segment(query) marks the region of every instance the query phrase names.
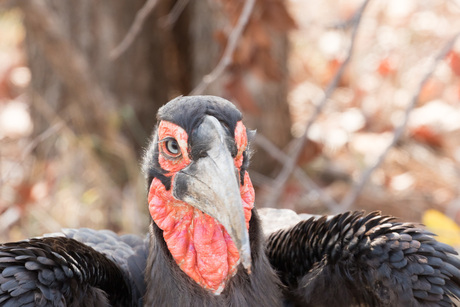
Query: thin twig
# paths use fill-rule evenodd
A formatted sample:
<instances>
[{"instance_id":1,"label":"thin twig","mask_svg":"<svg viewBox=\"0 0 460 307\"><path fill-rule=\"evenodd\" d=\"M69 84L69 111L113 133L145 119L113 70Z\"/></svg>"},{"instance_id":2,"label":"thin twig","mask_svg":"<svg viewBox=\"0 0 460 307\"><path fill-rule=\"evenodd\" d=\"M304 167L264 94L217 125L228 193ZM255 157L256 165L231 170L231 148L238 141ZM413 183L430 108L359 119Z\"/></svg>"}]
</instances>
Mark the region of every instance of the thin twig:
<instances>
[{"instance_id":1,"label":"thin twig","mask_svg":"<svg viewBox=\"0 0 460 307\"><path fill-rule=\"evenodd\" d=\"M29 143L25 147L22 151L21 154L21 160L24 161L27 157L39 144L43 142L47 139L59 132L63 126L63 122L56 122L58 123L54 124L38 135Z\"/></svg>"},{"instance_id":2,"label":"thin twig","mask_svg":"<svg viewBox=\"0 0 460 307\"><path fill-rule=\"evenodd\" d=\"M379 156L375 163L364 171L359 181L354 186L352 190L345 196L337 210L344 211L348 210L355 201L368 181L372 173L382 164L389 152L397 143L405 130L411 113L417 104L422 90L432 75L440 61L442 61L453 47L460 34L459 32L447 42L445 46L441 49L436 57L432 61L431 65L420 82L417 89L412 97L410 104L406 108L402 122L395 128L392 141L390 143ZM337 211L333 212L337 214Z\"/></svg>"},{"instance_id":3,"label":"thin twig","mask_svg":"<svg viewBox=\"0 0 460 307\"><path fill-rule=\"evenodd\" d=\"M331 211L339 206L335 200L322 190L300 167L296 166L293 173L296 178L302 185L306 190L311 191L317 194L321 202L325 204L327 208ZM258 145L265 150L268 154L279 162L282 163L288 159L289 159L288 155L286 154L276 146L267 138L261 134L257 134L254 141Z\"/></svg>"},{"instance_id":4,"label":"thin twig","mask_svg":"<svg viewBox=\"0 0 460 307\"><path fill-rule=\"evenodd\" d=\"M359 9L358 9L353 18L354 22L354 26L352 30L348 51L345 59L341 64L338 70L326 89L323 96L319 102L315 104L316 106L314 111L308 122L307 122L305 130L303 134L294 145L294 147L289 159L285 161L283 168L275 180L272 191L265 205L267 207L274 207L284 190L284 187L289 177L293 171L302 150L307 140L308 133L310 128L324 108L331 94L335 91L344 71L351 59L358 29L364 11L370 0L365 0Z\"/></svg>"},{"instance_id":5,"label":"thin twig","mask_svg":"<svg viewBox=\"0 0 460 307\"><path fill-rule=\"evenodd\" d=\"M269 187L273 184L271 184L273 180L271 177L270 177L260 173L255 170L250 170L250 175L251 181L254 186L263 187L261 188Z\"/></svg>"},{"instance_id":6,"label":"thin twig","mask_svg":"<svg viewBox=\"0 0 460 307\"><path fill-rule=\"evenodd\" d=\"M182 13L189 2L189 0L178 0L175 4L170 13L166 16L161 19L160 24L164 27L169 27L173 25L177 20Z\"/></svg>"},{"instance_id":7,"label":"thin twig","mask_svg":"<svg viewBox=\"0 0 460 307\"><path fill-rule=\"evenodd\" d=\"M203 93L209 85L217 79L233 61L232 57L235 50L238 42L248 22L252 12L255 4L255 0L246 0L246 1L236 25L232 31L229 36L227 45L224 51L222 58L212 72L203 77L203 78L199 85L195 87L189 95L199 95Z\"/></svg>"},{"instance_id":8,"label":"thin twig","mask_svg":"<svg viewBox=\"0 0 460 307\"><path fill-rule=\"evenodd\" d=\"M62 127L62 123L58 122L45 130L45 131L35 137L31 142L27 144L24 149L21 150L21 154L17 163L23 165L27 157L39 144L43 142L48 138L57 133ZM9 170L5 172L5 176L0 176L0 185L4 184L6 180L10 179L11 174L16 170L16 165L13 164ZM1 153L0 158L1 160Z\"/></svg>"},{"instance_id":9,"label":"thin twig","mask_svg":"<svg viewBox=\"0 0 460 307\"><path fill-rule=\"evenodd\" d=\"M129 48L135 39L139 34L145 21L150 14L156 6L159 0L147 0L144 5L137 13L135 19L128 32L123 39L120 44L111 51L109 57L111 60L115 60Z\"/></svg>"}]
</instances>

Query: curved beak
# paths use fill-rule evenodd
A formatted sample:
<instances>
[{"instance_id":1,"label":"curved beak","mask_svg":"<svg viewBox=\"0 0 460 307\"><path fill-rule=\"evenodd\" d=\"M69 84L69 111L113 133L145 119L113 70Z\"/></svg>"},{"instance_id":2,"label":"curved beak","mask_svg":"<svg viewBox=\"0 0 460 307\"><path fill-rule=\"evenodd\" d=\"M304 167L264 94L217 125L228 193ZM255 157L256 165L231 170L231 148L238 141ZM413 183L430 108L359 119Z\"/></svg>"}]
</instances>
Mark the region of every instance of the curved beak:
<instances>
[{"instance_id":1,"label":"curved beak","mask_svg":"<svg viewBox=\"0 0 460 307\"><path fill-rule=\"evenodd\" d=\"M176 174L173 185L173 196L191 205L214 218L223 225L238 249L240 256L240 260L246 270L250 273L251 267L251 255L249 237L240 193L239 176L232 157L226 145L225 140L226 135L224 129L218 120L211 116L206 116L203 122L193 133L194 140L205 142L207 150L204 155Z\"/></svg>"}]
</instances>

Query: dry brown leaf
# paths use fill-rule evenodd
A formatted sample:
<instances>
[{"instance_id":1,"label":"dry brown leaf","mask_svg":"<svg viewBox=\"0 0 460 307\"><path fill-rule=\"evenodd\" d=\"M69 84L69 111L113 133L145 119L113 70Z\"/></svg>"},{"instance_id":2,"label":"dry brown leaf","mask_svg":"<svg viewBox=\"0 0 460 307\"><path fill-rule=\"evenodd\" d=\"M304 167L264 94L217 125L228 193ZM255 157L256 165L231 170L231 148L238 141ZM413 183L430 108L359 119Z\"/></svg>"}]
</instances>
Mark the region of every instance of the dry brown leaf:
<instances>
[{"instance_id":1,"label":"dry brown leaf","mask_svg":"<svg viewBox=\"0 0 460 307\"><path fill-rule=\"evenodd\" d=\"M309 163L322 154L323 146L321 143L308 139L303 148L298 159L298 165L305 165Z\"/></svg>"},{"instance_id":2,"label":"dry brown leaf","mask_svg":"<svg viewBox=\"0 0 460 307\"><path fill-rule=\"evenodd\" d=\"M255 115L260 115L261 111L252 96L247 87L243 81L243 76L239 73L237 73L232 76L232 78L225 86L227 92L231 96L237 101L240 107L243 112L248 113Z\"/></svg>"},{"instance_id":3,"label":"dry brown leaf","mask_svg":"<svg viewBox=\"0 0 460 307\"><path fill-rule=\"evenodd\" d=\"M422 89L419 96L419 100L421 104L425 103L434 99L441 97L442 93L444 89L444 84L440 81L436 79L432 78L425 84L425 85Z\"/></svg>"},{"instance_id":4,"label":"dry brown leaf","mask_svg":"<svg viewBox=\"0 0 460 307\"><path fill-rule=\"evenodd\" d=\"M264 24L267 24L271 27L279 31L288 31L296 28L297 27L296 23L289 13L286 7L286 1L279 0L275 1L271 0L259 0L260 6L262 12L262 16L261 18L264 22Z\"/></svg>"},{"instance_id":5,"label":"dry brown leaf","mask_svg":"<svg viewBox=\"0 0 460 307\"><path fill-rule=\"evenodd\" d=\"M262 80L267 81L274 80L272 81L277 81L281 79L282 75L280 68L278 64L270 54L268 50L262 50L254 56L254 60L251 70L256 73L254 74Z\"/></svg>"},{"instance_id":6,"label":"dry brown leaf","mask_svg":"<svg viewBox=\"0 0 460 307\"><path fill-rule=\"evenodd\" d=\"M392 62L388 57L384 57L386 58L381 59L377 68L377 71L380 75L385 77L393 74L397 71L396 68Z\"/></svg>"},{"instance_id":7,"label":"dry brown leaf","mask_svg":"<svg viewBox=\"0 0 460 307\"><path fill-rule=\"evenodd\" d=\"M420 142L435 148L440 148L443 146L443 142L442 135L437 131L431 127L426 125L422 125L420 126L411 128L410 132L412 137L419 142Z\"/></svg>"},{"instance_id":8,"label":"dry brown leaf","mask_svg":"<svg viewBox=\"0 0 460 307\"><path fill-rule=\"evenodd\" d=\"M269 33L269 30L267 29L267 25L260 21L252 19L249 23L247 27L246 31L244 35L250 38L251 43L252 42L253 46L259 49L269 49L271 46L271 41Z\"/></svg>"},{"instance_id":9,"label":"dry brown leaf","mask_svg":"<svg viewBox=\"0 0 460 307\"><path fill-rule=\"evenodd\" d=\"M454 73L458 76L460 76L460 55L458 52L452 51L451 51L448 56L448 61L451 68Z\"/></svg>"}]
</instances>

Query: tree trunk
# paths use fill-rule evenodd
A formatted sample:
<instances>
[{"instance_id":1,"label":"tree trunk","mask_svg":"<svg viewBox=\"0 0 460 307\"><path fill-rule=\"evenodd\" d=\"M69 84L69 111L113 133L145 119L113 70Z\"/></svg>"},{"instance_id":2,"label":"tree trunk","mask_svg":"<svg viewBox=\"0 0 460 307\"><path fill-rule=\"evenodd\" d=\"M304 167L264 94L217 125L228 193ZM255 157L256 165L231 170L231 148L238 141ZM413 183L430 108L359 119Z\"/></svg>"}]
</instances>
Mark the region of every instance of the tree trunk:
<instances>
[{"instance_id":1,"label":"tree trunk","mask_svg":"<svg viewBox=\"0 0 460 307\"><path fill-rule=\"evenodd\" d=\"M168 45L164 29L158 29L158 17L167 14L165 5L156 8L157 14L150 17L132 46L117 60L111 61L108 54L120 42L144 1L114 2L109 0L94 2L89 0L67 1L49 0L40 5L26 4L25 24L28 30L27 48L32 75L32 87L65 121L69 121L74 129L108 137L103 131L118 123L116 115L120 114L127 130L130 144L139 152L154 123L156 109L168 100L167 89L172 83L178 93L187 94L217 65L230 32L240 15L244 1L228 3L224 1L191 1L179 20L174 26L175 42ZM234 57L234 61L225 74L210 85L204 93L226 97L235 102L244 113L247 126L265 136L282 150L291 138L290 130L291 124L287 101L287 57L288 49L287 32L293 24L288 17L275 19L269 14L274 12L286 16L283 1L258 1ZM69 66L59 69L59 65L68 64L66 50L56 50L45 35L47 31L40 25L45 17L53 19L65 43L79 56L89 65L81 69L87 80L75 82L74 75L65 71ZM260 149L255 147L258 154L251 167L262 174L269 175L276 167L277 163ZM36 132L41 133L49 124L50 118L37 121ZM38 19L35 6L42 7L46 15ZM91 99L87 87L96 88L95 99ZM168 73L163 65L165 58L169 64ZM85 81L91 86L81 85Z\"/></svg>"},{"instance_id":2,"label":"tree trunk","mask_svg":"<svg viewBox=\"0 0 460 307\"><path fill-rule=\"evenodd\" d=\"M105 137L112 128L117 129L121 119L125 128L120 131L130 131L126 136L137 151L142 147L155 122L156 109L167 101L168 79L166 75L163 58L165 40L162 31L157 27L157 16L150 16L132 45L117 60L111 60L108 55L123 38L133 22L135 15L145 2L141 0L131 1L104 1L78 0L69 1L49 0L47 1L25 1L23 5L25 16L24 20L27 31L26 48L32 76L32 91L42 97L50 107L78 133L88 133ZM37 111L35 130L39 134L49 126L49 119L43 119L43 111ZM36 106L40 104L33 101L32 105ZM117 114L121 114L121 118L116 118Z\"/></svg>"},{"instance_id":3,"label":"tree trunk","mask_svg":"<svg viewBox=\"0 0 460 307\"><path fill-rule=\"evenodd\" d=\"M33 173L44 174L50 166L54 169L52 193L59 194L61 190L74 195L80 212L71 212L76 218L70 221L52 215L67 207L72 208L73 198L64 204L59 196L49 207L50 213L49 220L59 220L67 227L77 226L100 227L138 232L149 221L139 222L138 212L146 211L144 186L140 183L139 158L155 123L157 109L168 100L169 83L164 62L165 42L164 31L158 27L158 15L164 15L162 3L146 21L132 44L117 60L111 60L109 54L123 39L145 1L77 0L46 0L40 1L21 1L26 31L26 51L32 76L30 88L30 95L34 124L34 133L37 138L54 125L60 125L60 132L40 141L35 153L38 158ZM92 224L84 214L85 210L105 217L99 225ZM65 189L61 186L69 180L71 185ZM44 180L39 175L31 181ZM86 210L85 203L92 205Z\"/></svg>"}]
</instances>

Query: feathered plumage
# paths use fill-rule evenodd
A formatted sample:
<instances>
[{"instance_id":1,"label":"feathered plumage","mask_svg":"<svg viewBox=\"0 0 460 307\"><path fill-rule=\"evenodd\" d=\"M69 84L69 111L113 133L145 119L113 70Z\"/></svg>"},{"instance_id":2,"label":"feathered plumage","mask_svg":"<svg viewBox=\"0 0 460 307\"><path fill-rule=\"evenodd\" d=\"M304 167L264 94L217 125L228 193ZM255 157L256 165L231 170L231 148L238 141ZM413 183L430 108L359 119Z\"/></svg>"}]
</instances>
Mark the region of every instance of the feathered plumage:
<instances>
[{"instance_id":1,"label":"feathered plumage","mask_svg":"<svg viewBox=\"0 0 460 307\"><path fill-rule=\"evenodd\" d=\"M286 286L285 294L300 306L347 306L359 304L369 306L453 306L452 297L460 297L460 261L453 248L434 239L431 233L411 223L396 222L394 217L383 216L376 212L365 215L361 212L348 212L328 218L322 217L318 219L312 218L301 222L292 228L274 233L267 239L267 252L271 264L279 273L280 278ZM317 295L323 293L329 295Z\"/></svg>"},{"instance_id":2,"label":"feathered plumage","mask_svg":"<svg viewBox=\"0 0 460 307\"><path fill-rule=\"evenodd\" d=\"M0 245L0 306L271 306L453 306L460 295L460 263L453 248L435 240L432 234L415 224L398 222L392 217L371 213L349 212L330 217L314 217L306 219L287 210L271 211L271 217L276 216L277 226L270 220L265 210L261 210L262 221L254 206L254 191L248 174L250 137L253 133L245 129L240 112L229 102L221 98L209 96L178 97L159 110L158 123L145 157L144 166L149 188L148 203L152 219L149 233L145 238L129 235L120 237L112 232L85 229L65 230L60 234Z\"/></svg>"}]
</instances>

